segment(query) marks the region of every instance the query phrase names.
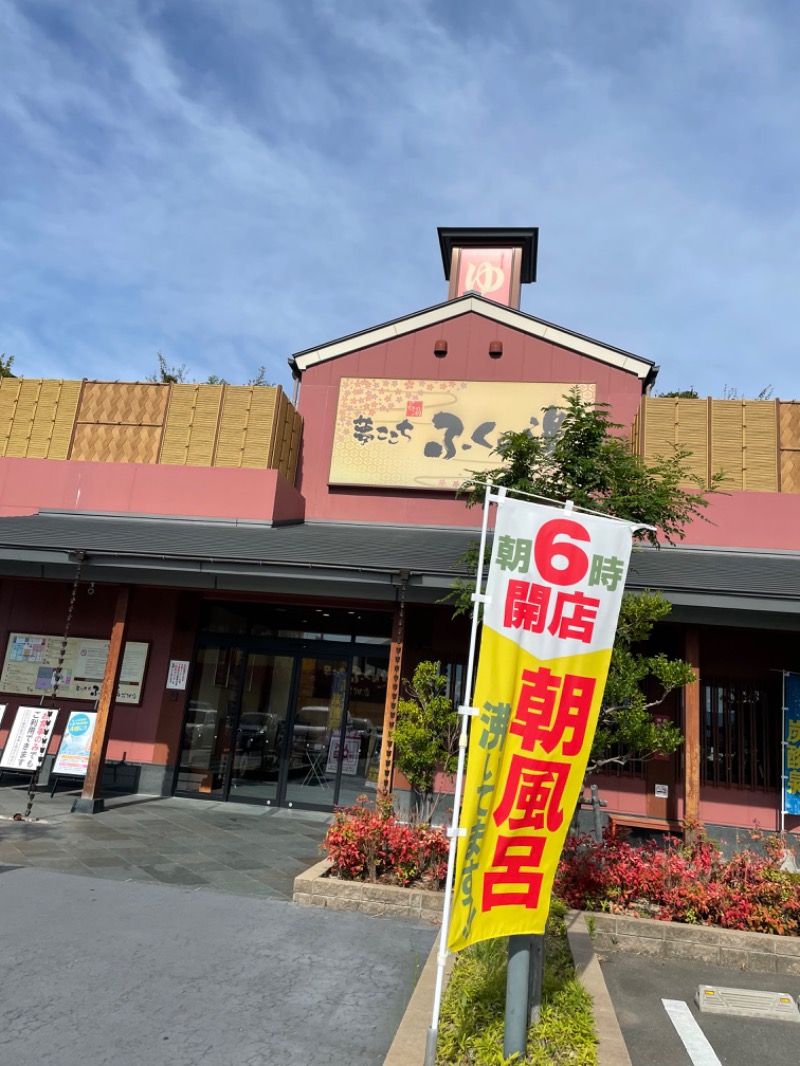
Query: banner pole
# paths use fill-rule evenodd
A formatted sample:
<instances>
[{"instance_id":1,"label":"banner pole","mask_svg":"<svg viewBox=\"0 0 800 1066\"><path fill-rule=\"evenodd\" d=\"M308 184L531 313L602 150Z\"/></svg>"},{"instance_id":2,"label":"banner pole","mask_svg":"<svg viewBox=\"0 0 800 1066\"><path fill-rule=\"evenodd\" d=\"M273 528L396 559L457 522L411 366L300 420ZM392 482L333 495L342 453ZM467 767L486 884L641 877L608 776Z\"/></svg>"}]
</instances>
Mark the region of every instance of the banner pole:
<instances>
[{"instance_id":1,"label":"banner pole","mask_svg":"<svg viewBox=\"0 0 800 1066\"><path fill-rule=\"evenodd\" d=\"M459 708L461 716L461 727L451 826L447 833L450 840L442 920L437 961L437 969L431 1025L427 1033L424 1066L435 1066L437 1037L445 968L449 954L447 946L449 936L456 851L456 845L459 834L460 807L469 730L468 720L476 710L471 706L480 609L486 599L482 592L489 510L492 502L499 503L506 495L505 487L500 487L496 494L491 491L491 484L486 482L475 590L472 596L473 607L469 654L465 682L465 698L469 703Z\"/></svg>"},{"instance_id":2,"label":"banner pole","mask_svg":"<svg viewBox=\"0 0 800 1066\"><path fill-rule=\"evenodd\" d=\"M786 722L787 714L786 683L787 671L782 671L782 718L781 741L781 783L780 806L780 832L782 836L785 831L786 793L787 742L787 726Z\"/></svg>"},{"instance_id":3,"label":"banner pole","mask_svg":"<svg viewBox=\"0 0 800 1066\"><path fill-rule=\"evenodd\" d=\"M529 1021L531 982L531 936L523 934L509 935L504 1030L504 1057L509 1058L514 1055L525 1056Z\"/></svg>"}]
</instances>

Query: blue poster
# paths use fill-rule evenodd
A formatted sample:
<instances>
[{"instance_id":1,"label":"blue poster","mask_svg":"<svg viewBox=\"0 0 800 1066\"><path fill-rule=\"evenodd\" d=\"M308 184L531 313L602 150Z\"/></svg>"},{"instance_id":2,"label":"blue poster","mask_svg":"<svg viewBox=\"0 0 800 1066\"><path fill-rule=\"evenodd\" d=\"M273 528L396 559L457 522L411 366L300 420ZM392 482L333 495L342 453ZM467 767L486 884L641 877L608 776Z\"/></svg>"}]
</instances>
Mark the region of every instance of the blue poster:
<instances>
[{"instance_id":1,"label":"blue poster","mask_svg":"<svg viewBox=\"0 0 800 1066\"><path fill-rule=\"evenodd\" d=\"M67 724L52 771L53 775L78 776L86 776L92 739L96 718L96 712L72 711Z\"/></svg>"},{"instance_id":2,"label":"blue poster","mask_svg":"<svg viewBox=\"0 0 800 1066\"><path fill-rule=\"evenodd\" d=\"M783 805L785 813L800 815L800 674L784 674L785 712L785 721L783 775Z\"/></svg>"}]
</instances>

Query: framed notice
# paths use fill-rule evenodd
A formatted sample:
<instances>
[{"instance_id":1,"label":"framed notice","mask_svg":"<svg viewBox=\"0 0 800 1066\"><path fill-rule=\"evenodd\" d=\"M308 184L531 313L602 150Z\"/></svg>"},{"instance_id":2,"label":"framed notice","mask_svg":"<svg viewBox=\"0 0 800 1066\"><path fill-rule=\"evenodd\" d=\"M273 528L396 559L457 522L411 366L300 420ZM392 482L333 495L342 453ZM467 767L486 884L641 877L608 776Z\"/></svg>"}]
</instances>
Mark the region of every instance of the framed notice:
<instances>
[{"instance_id":1,"label":"framed notice","mask_svg":"<svg viewBox=\"0 0 800 1066\"><path fill-rule=\"evenodd\" d=\"M59 710L54 708L20 706L18 710L0 761L0 769L34 772L39 768L47 751Z\"/></svg>"},{"instance_id":2,"label":"framed notice","mask_svg":"<svg viewBox=\"0 0 800 1066\"><path fill-rule=\"evenodd\" d=\"M54 677L62 647L63 638L59 636L18 633L10 633L0 680L0 691L39 697L53 694ZM109 650L109 641L89 638L68 638L58 692L58 699L94 700L99 697ZM147 643L125 642L116 702L134 705L141 703L144 677L149 647Z\"/></svg>"},{"instance_id":3,"label":"framed notice","mask_svg":"<svg viewBox=\"0 0 800 1066\"><path fill-rule=\"evenodd\" d=\"M78 777L85 776L87 771L92 740L96 719L96 712L72 711L69 718L52 770L52 774Z\"/></svg>"},{"instance_id":4,"label":"framed notice","mask_svg":"<svg viewBox=\"0 0 800 1066\"><path fill-rule=\"evenodd\" d=\"M166 689L171 690L185 690L187 682L190 662L184 661L171 660L169 664Z\"/></svg>"}]
</instances>

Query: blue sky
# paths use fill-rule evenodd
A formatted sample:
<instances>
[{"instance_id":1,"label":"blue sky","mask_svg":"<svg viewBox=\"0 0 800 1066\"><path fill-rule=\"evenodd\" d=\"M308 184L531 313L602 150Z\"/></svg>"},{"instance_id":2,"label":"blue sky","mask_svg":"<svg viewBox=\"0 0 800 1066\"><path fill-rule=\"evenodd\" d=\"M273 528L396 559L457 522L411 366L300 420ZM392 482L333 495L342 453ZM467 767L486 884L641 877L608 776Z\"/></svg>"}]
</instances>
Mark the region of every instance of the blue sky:
<instances>
[{"instance_id":1,"label":"blue sky","mask_svg":"<svg viewBox=\"0 0 800 1066\"><path fill-rule=\"evenodd\" d=\"M213 372L242 383L264 363L268 379L289 386L286 358L300 350L442 301L446 296L435 226L540 226L539 282L523 290L523 310L660 362L659 389L689 387L720 396L725 385L751 397L770 384L783 399L800 397L795 338L800 272L800 68L800 7L786 0L499 0L494 4L458 0L0 0L0 270L0 350L15 355L15 371L30 376L140 379L155 370L157 349L200 381Z\"/></svg>"}]
</instances>

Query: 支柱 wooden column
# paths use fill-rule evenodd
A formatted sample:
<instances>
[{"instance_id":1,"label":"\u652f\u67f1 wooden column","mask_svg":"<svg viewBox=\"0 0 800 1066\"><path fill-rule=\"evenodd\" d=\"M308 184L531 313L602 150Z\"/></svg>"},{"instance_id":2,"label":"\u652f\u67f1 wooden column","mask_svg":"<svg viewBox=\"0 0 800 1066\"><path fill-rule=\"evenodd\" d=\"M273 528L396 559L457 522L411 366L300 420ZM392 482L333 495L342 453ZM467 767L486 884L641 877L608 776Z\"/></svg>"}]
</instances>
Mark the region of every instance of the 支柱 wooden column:
<instances>
[{"instance_id":1,"label":"\u652f\u67f1 wooden column","mask_svg":"<svg viewBox=\"0 0 800 1066\"><path fill-rule=\"evenodd\" d=\"M82 813L97 813L103 809L103 800L100 795L102 778L109 738L112 711L118 686L122 663L126 623L130 591L128 586L121 586L118 591L110 640L110 646L97 708L97 714L92 739L88 766L81 797L74 801L71 811Z\"/></svg>"},{"instance_id":2,"label":"\u652f\u67f1 wooden column","mask_svg":"<svg viewBox=\"0 0 800 1066\"><path fill-rule=\"evenodd\" d=\"M385 799L391 794L392 788L393 756L393 733L396 720L397 707L400 696L406 607L405 602L405 593L408 576L407 572L400 572L401 583L399 597L395 607L387 683L382 744L377 789L378 797Z\"/></svg>"},{"instance_id":3,"label":"\u652f\u67f1 wooden column","mask_svg":"<svg viewBox=\"0 0 800 1066\"><path fill-rule=\"evenodd\" d=\"M684 657L695 670L695 681L684 688L685 775L684 780L684 822L692 826L700 821L700 736L701 718L700 695L700 666L699 633L696 628L687 628L685 635ZM693 834L691 829L687 831L687 838Z\"/></svg>"}]
</instances>

